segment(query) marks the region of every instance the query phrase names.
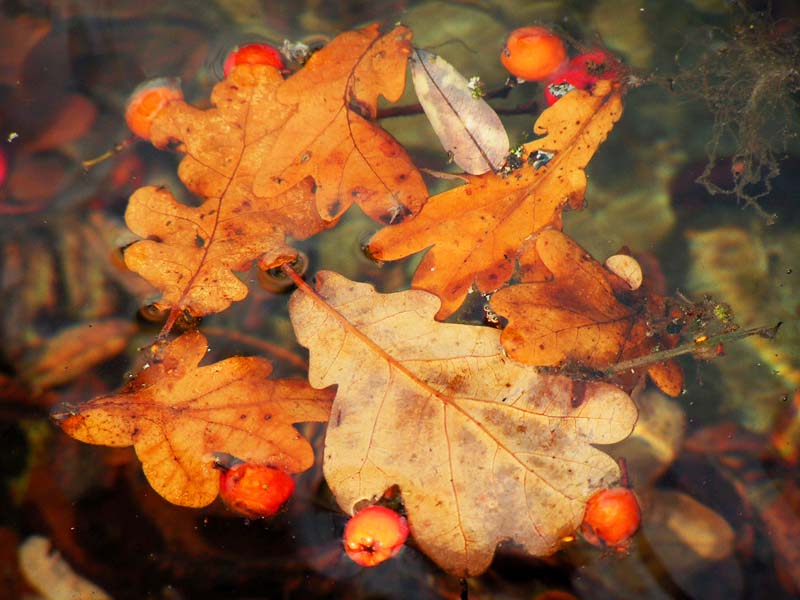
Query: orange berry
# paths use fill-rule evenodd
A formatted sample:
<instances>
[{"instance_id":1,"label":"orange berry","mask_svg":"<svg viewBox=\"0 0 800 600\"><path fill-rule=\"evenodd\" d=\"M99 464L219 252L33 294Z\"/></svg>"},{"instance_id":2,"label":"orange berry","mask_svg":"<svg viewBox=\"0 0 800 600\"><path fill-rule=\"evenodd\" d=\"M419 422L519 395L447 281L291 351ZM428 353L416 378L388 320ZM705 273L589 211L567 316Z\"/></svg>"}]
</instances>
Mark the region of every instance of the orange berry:
<instances>
[{"instance_id":1,"label":"orange berry","mask_svg":"<svg viewBox=\"0 0 800 600\"><path fill-rule=\"evenodd\" d=\"M344 535L344 547L347 554L353 561L362 566L369 567L379 564L398 553L407 539L409 531L406 519L397 513L383 506L373 505L362 510L349 520L346 525Z\"/></svg>"},{"instance_id":2,"label":"orange berry","mask_svg":"<svg viewBox=\"0 0 800 600\"><path fill-rule=\"evenodd\" d=\"M531 81L545 80L553 76L567 64L567 54L562 40L547 29L539 26L529 26L514 30L509 36L500 57L503 65L510 73L520 78Z\"/></svg>"},{"instance_id":3,"label":"orange berry","mask_svg":"<svg viewBox=\"0 0 800 600\"><path fill-rule=\"evenodd\" d=\"M223 66L223 73L226 78L232 69L236 66L244 64L269 65L279 69L284 69L284 63L280 52L268 44L264 43L251 43L240 47L234 48L227 56Z\"/></svg>"},{"instance_id":4,"label":"orange berry","mask_svg":"<svg viewBox=\"0 0 800 600\"><path fill-rule=\"evenodd\" d=\"M271 467L246 463L239 463L223 471L220 478L220 496L228 507L251 518L266 517L276 514L284 503L289 499L295 488L295 482L285 471Z\"/></svg>"},{"instance_id":5,"label":"orange berry","mask_svg":"<svg viewBox=\"0 0 800 600\"><path fill-rule=\"evenodd\" d=\"M641 514L638 502L634 494L628 487L614 487L597 492L588 500L581 529L582 534L590 543L600 546L608 546L615 547L622 546L638 530L641 519Z\"/></svg>"},{"instance_id":6,"label":"orange berry","mask_svg":"<svg viewBox=\"0 0 800 600\"><path fill-rule=\"evenodd\" d=\"M152 124L158 113L166 106L172 102L184 99L178 81L164 78L158 78L140 84L130 96L126 108L125 119L129 128L134 134L143 139L150 139L150 132Z\"/></svg>"}]
</instances>

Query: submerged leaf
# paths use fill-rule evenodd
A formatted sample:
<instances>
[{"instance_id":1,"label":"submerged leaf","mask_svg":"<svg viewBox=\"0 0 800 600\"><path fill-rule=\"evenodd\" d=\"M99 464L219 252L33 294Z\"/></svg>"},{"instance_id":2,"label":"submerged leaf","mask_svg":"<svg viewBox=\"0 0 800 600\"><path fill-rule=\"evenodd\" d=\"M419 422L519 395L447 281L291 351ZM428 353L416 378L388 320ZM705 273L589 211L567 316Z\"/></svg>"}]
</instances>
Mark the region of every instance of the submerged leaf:
<instances>
[{"instance_id":1,"label":"submerged leaf","mask_svg":"<svg viewBox=\"0 0 800 600\"><path fill-rule=\"evenodd\" d=\"M148 480L155 491L174 504L193 507L205 506L213 501L219 490L219 474L214 467L214 453L226 453L247 462L274 466L290 472L301 472L313 464L312 446L291 425L299 422L327 420L331 394L326 390L312 390L304 380L267 380L272 368L266 360L255 357L235 357L205 366L197 366L207 352L206 339L198 332L183 334L163 349L120 394L96 398L82 405L55 407L52 416L65 432L82 442L112 446L134 446Z\"/></svg>"},{"instance_id":2,"label":"submerged leaf","mask_svg":"<svg viewBox=\"0 0 800 600\"><path fill-rule=\"evenodd\" d=\"M550 376L511 361L503 352L497 330L485 327L438 323L432 320L440 302L422 290L379 295L371 285L353 282L326 270L317 276L318 295L308 290L296 291L290 302L291 317L299 342L310 349L310 383L316 387L339 384L325 442L324 474L341 507L350 514L361 500L378 497L394 484L400 487L411 530L420 548L444 569L460 576L479 574L487 568L499 542L510 540L536 556L555 552L562 537L580 525L587 498L620 477L616 461L592 445L613 443L627 437L634 425L638 411L626 393L605 383L579 383L562 376Z\"/></svg>"},{"instance_id":3,"label":"submerged leaf","mask_svg":"<svg viewBox=\"0 0 800 600\"><path fill-rule=\"evenodd\" d=\"M509 151L509 139L501 120L492 108L469 86L469 82L450 64L439 56L415 47L411 65L412 79L419 102L445 150L452 155L453 161L468 174L477 175L490 171L496 171L501 168Z\"/></svg>"},{"instance_id":4,"label":"submerged leaf","mask_svg":"<svg viewBox=\"0 0 800 600\"><path fill-rule=\"evenodd\" d=\"M44 600L71 600L75 599L92 600L110 600L111 596L97 585L77 574L67 562L55 548L49 539L38 535L31 535L18 548L18 560L20 569L28 584L39 593Z\"/></svg>"},{"instance_id":5,"label":"submerged leaf","mask_svg":"<svg viewBox=\"0 0 800 600\"><path fill-rule=\"evenodd\" d=\"M81 323L65 328L48 340L29 363L25 367L22 376L35 389L40 390L52 387L70 381L96 365L121 353L137 329L133 323L120 319L108 319L94 322Z\"/></svg>"}]
</instances>

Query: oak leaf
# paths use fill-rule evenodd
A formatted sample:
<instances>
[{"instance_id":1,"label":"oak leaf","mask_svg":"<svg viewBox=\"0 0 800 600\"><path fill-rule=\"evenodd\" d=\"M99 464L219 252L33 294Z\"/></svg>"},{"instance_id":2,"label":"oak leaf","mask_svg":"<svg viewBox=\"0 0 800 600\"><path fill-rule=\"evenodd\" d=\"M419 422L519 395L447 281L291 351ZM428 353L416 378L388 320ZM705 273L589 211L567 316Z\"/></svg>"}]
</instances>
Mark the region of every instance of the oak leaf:
<instances>
[{"instance_id":1,"label":"oak leaf","mask_svg":"<svg viewBox=\"0 0 800 600\"><path fill-rule=\"evenodd\" d=\"M371 285L353 282L325 270L317 275L317 291L301 287L290 300L290 314L298 340L310 350L309 380L315 388L339 384L326 437L323 466L326 479L340 506L351 515L359 501L374 499L394 484L400 486L411 529L419 547L444 569L459 576L476 575L487 569L498 543L508 539L536 556L554 552L561 538L579 526L588 496L620 477L616 462L591 444L609 444L627 437L636 422L637 409L627 394L606 383L578 383L562 376L545 375L511 360L503 353L498 331L487 327L437 323L433 318L440 304L434 295L418 290L379 295Z\"/></svg>"},{"instance_id":2,"label":"oak leaf","mask_svg":"<svg viewBox=\"0 0 800 600\"><path fill-rule=\"evenodd\" d=\"M586 184L584 169L598 147L603 142L622 113L621 94L609 81L600 81L592 93L576 90L542 113L535 125L534 132L545 136L523 146L522 157L527 164L505 176L489 173L478 176L464 175L467 184L432 197L416 218L381 230L369 241L370 254L380 260L396 260L430 247L413 276L413 287L435 293L443 302L436 319L444 319L458 309L473 283L484 293L496 290L509 280L513 272L518 248L528 236L546 227L561 228L561 211L568 204L576 208L582 205Z\"/></svg>"},{"instance_id":3,"label":"oak leaf","mask_svg":"<svg viewBox=\"0 0 800 600\"><path fill-rule=\"evenodd\" d=\"M332 225L355 200L369 216L389 222L418 210L428 195L420 175L401 146L375 123L378 94L395 101L404 89L406 63L411 50L409 31L401 26L382 37L375 25L340 35L313 56L302 69L285 80L277 69L264 65L240 65L211 92L212 109L200 110L182 101L173 102L158 113L151 127L152 142L159 148L178 142L177 150L186 154L179 167L178 175L191 192L206 199L199 207L179 203L167 189L144 187L132 195L125 217L130 229L145 239L126 249L125 263L162 291L161 306L186 309L196 316L220 311L247 295L247 287L231 272L244 269L256 258L265 269L290 261L295 254L284 238L305 239Z\"/></svg>"},{"instance_id":4,"label":"oak leaf","mask_svg":"<svg viewBox=\"0 0 800 600\"><path fill-rule=\"evenodd\" d=\"M649 323L663 315L651 314L651 310L664 311L663 301L645 287L633 291L626 283L593 259L589 253L563 233L552 229L540 233L532 243L530 252L524 251L520 261L523 283L503 288L494 294L490 303L493 311L509 320L501 335L501 341L508 355L523 363L538 366L561 366L569 362L593 369L603 369L621 360L648 355L661 340ZM682 373L676 363L668 362L650 367L651 376L663 391L674 396L681 392L683 381Z\"/></svg>"},{"instance_id":5,"label":"oak leaf","mask_svg":"<svg viewBox=\"0 0 800 600\"><path fill-rule=\"evenodd\" d=\"M212 502L219 492L219 473L214 467L214 453L227 453L247 462L270 465L292 472L300 472L313 465L312 447L291 424L300 422L328 420L331 394L326 390L314 390L303 380L270 380L271 365L259 357L233 357L205 366L197 366L207 352L206 338L198 332L183 334L161 350L121 393L96 398L82 405L55 407L52 416L66 433L83 442L118 447L133 445L150 485L168 501L182 506L201 507Z\"/></svg>"},{"instance_id":6,"label":"oak leaf","mask_svg":"<svg viewBox=\"0 0 800 600\"><path fill-rule=\"evenodd\" d=\"M634 340L640 342L647 332L643 323L634 310L619 302L615 296L606 270L575 242L559 231L549 230L541 233L535 240L536 254L550 274L546 281L516 284L499 290L492 296L491 307L498 314L510 320L501 335L501 340L510 357L524 363L539 366L558 366L569 360L594 368L603 368L620 360L636 329Z\"/></svg>"}]
</instances>

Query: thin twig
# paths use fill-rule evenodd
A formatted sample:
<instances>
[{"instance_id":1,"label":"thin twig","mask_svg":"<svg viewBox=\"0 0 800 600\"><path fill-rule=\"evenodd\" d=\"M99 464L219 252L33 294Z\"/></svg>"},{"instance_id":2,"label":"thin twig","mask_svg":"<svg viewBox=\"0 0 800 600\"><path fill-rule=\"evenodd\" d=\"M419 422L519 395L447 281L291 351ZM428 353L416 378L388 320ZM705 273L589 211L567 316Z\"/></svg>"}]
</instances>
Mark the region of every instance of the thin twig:
<instances>
[{"instance_id":1,"label":"thin twig","mask_svg":"<svg viewBox=\"0 0 800 600\"><path fill-rule=\"evenodd\" d=\"M701 348L713 347L717 345L731 342L751 336L756 335L770 339L774 339L782 323L780 322L773 326L763 326L710 336L701 343L693 342L686 343L672 349L657 352L644 356L619 362L605 369L604 373L608 376L641 366L659 362L682 355L694 353Z\"/></svg>"},{"instance_id":2,"label":"thin twig","mask_svg":"<svg viewBox=\"0 0 800 600\"><path fill-rule=\"evenodd\" d=\"M218 337L223 337L233 342L245 344L271 355L284 360L304 370L308 370L308 364L304 359L292 352L272 343L257 337L219 327L203 327L202 331L207 334Z\"/></svg>"},{"instance_id":3,"label":"thin twig","mask_svg":"<svg viewBox=\"0 0 800 600\"><path fill-rule=\"evenodd\" d=\"M377 119L382 119L405 116L411 116L424 113L422 106L418 103L409 105L389 107L379 110L377 114ZM500 115L513 115L535 113L538 109L538 104L535 99L516 106L508 108L494 108L495 112ZM489 92L483 96L484 99L505 98L513 87L505 86Z\"/></svg>"},{"instance_id":4,"label":"thin twig","mask_svg":"<svg viewBox=\"0 0 800 600\"><path fill-rule=\"evenodd\" d=\"M130 136L117 144L102 154L94 158L82 161L82 166L86 171L98 164L110 158L123 150L138 139L134 136Z\"/></svg>"}]
</instances>

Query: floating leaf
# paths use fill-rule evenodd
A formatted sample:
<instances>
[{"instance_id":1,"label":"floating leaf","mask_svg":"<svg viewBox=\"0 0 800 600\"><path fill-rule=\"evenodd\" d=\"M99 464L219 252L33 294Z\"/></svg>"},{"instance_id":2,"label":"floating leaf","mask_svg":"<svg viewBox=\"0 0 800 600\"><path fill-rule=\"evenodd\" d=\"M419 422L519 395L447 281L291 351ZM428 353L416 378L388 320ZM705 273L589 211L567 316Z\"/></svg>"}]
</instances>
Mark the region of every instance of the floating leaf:
<instances>
[{"instance_id":1,"label":"floating leaf","mask_svg":"<svg viewBox=\"0 0 800 600\"><path fill-rule=\"evenodd\" d=\"M649 325L652 318L660 318L665 310L662 300L645 287L633 292L625 281L618 279L624 291L617 290L612 283L616 276L604 268L576 243L559 231L547 230L537 236L532 245L533 251L525 253L520 261L523 280L529 278L535 281L510 286L496 292L491 299L492 310L509 319L500 339L509 356L524 363L539 366L560 366L570 361L586 367L601 369L608 367L621 360L647 355L662 340ZM679 395L683 385L682 372L675 362L653 365L654 380L662 390L673 396Z\"/></svg>"},{"instance_id":2,"label":"floating leaf","mask_svg":"<svg viewBox=\"0 0 800 600\"><path fill-rule=\"evenodd\" d=\"M595 368L606 367L620 359L629 344L641 344L648 334L644 322L636 312L618 301L608 280L608 272L583 249L561 232L551 230L542 232L536 239L535 246L537 257L550 274L547 281L514 285L498 291L491 299L492 310L510 319L501 336L504 347L511 357L525 363L540 366L556 366L570 359Z\"/></svg>"},{"instance_id":3,"label":"floating leaf","mask_svg":"<svg viewBox=\"0 0 800 600\"><path fill-rule=\"evenodd\" d=\"M498 543L509 539L534 555L545 555L557 550L560 539L580 525L588 496L619 478L619 469L612 458L592 446L620 441L631 432L638 412L629 397L616 387L602 383L578 383L561 376L549 376L509 360L502 351L497 330L485 327L437 323L433 319L440 302L423 290L378 295L371 285L353 282L329 271L317 275L318 291L298 290L290 301L291 318L299 341L310 349L310 383L316 387L339 384L325 443L324 474L341 507L350 514L361 500L376 498L394 484L400 487L412 532L420 548L444 569L460 576L479 574L488 567Z\"/></svg>"},{"instance_id":4,"label":"floating leaf","mask_svg":"<svg viewBox=\"0 0 800 600\"><path fill-rule=\"evenodd\" d=\"M621 96L607 80L596 84L593 94L576 89L541 114L533 131L546 136L524 145L522 156L526 165L504 177L490 172L480 176L464 175L467 184L432 197L417 217L406 222L380 230L369 243L370 253L378 260L397 260L430 247L413 276L413 287L434 292L443 302L436 319L444 319L458 309L473 284L483 293L496 290L509 280L513 272L518 250L524 239L546 227L561 228L561 211L568 204L576 208L582 205L586 184L584 169L598 147L605 139L622 112Z\"/></svg>"},{"instance_id":5,"label":"floating leaf","mask_svg":"<svg viewBox=\"0 0 800 600\"><path fill-rule=\"evenodd\" d=\"M332 225L354 201L371 217L389 222L418 210L428 195L420 175L401 146L373 121L379 93L393 101L403 92L406 62L410 51L410 32L401 26L381 38L376 25L340 35L312 57L302 70L285 80L276 68L264 65L241 65L215 87L210 100L215 107L203 112L179 100L159 111L151 127L152 142L160 148L179 141L178 150L185 153L178 175L192 192L206 199L198 208L178 202L167 189L144 187L132 196L125 216L130 229L145 239L130 246L125 253L126 264L162 291L161 306L189 310L194 316L217 312L246 296L248 288L233 274L258 259L264 269L291 261L296 254L285 242L286 235L302 240Z\"/></svg>"},{"instance_id":6,"label":"floating leaf","mask_svg":"<svg viewBox=\"0 0 800 600\"><path fill-rule=\"evenodd\" d=\"M419 102L445 150L450 153L454 162L467 173L479 175L489 171L497 171L502 167L509 152L509 139L501 120L492 108L469 86L469 82L449 63L436 54L415 47L411 65L412 79Z\"/></svg>"},{"instance_id":7,"label":"floating leaf","mask_svg":"<svg viewBox=\"0 0 800 600\"><path fill-rule=\"evenodd\" d=\"M274 466L290 472L301 472L313 464L313 453L309 444L291 424L301 422L327 420L329 413L331 393L311 389L304 380L268 380L271 364L258 357L235 357L205 366L197 366L207 352L206 338L196 332L182 335L160 351L120 394L96 398L82 405L55 407L52 416L66 433L83 442L112 446L134 446L148 480L155 491L174 504L193 507L205 506L214 500L219 490L219 473L214 467L213 453L227 453L247 462Z\"/></svg>"}]
</instances>

